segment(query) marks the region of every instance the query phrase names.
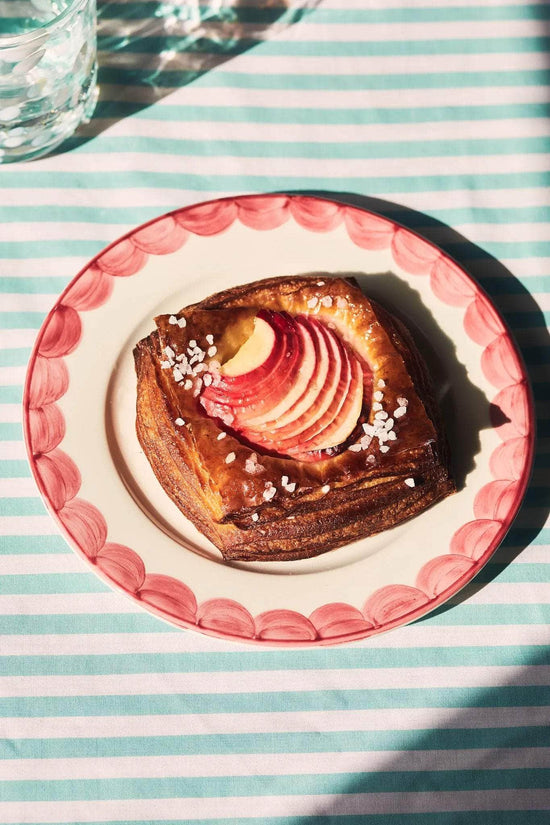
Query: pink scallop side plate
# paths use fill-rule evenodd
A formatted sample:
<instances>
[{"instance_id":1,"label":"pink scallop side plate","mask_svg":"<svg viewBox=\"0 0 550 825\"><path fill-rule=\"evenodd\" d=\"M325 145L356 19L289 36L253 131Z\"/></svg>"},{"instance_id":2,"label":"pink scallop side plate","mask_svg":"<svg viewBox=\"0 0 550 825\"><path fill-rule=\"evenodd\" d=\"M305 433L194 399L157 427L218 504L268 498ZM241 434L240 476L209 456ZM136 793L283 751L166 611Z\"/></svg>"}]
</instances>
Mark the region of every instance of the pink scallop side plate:
<instances>
[{"instance_id":1,"label":"pink scallop side plate","mask_svg":"<svg viewBox=\"0 0 550 825\"><path fill-rule=\"evenodd\" d=\"M25 435L30 465L42 497L64 536L99 576L143 608L173 624L231 640L282 646L337 644L362 639L419 619L450 598L475 576L498 547L518 511L529 478L533 452L533 409L525 371L509 332L488 297L453 260L418 235L379 215L328 200L300 196L266 195L222 199L184 208L137 228L96 256L70 283L45 320L31 356L24 394ZM139 448L134 431L135 384L131 355L132 345L152 328L153 315L177 309L229 285L271 276L323 271L362 272L362 285L391 283L393 302L400 289L455 343L439 365L443 374L451 374L446 405L453 404L453 373L467 375L473 393L455 403L476 405L464 414L479 424L460 492L410 522L385 533L304 562L229 565L163 495ZM404 296L403 315L410 309L412 325L422 322ZM461 439L460 422L454 437Z\"/></svg>"}]
</instances>

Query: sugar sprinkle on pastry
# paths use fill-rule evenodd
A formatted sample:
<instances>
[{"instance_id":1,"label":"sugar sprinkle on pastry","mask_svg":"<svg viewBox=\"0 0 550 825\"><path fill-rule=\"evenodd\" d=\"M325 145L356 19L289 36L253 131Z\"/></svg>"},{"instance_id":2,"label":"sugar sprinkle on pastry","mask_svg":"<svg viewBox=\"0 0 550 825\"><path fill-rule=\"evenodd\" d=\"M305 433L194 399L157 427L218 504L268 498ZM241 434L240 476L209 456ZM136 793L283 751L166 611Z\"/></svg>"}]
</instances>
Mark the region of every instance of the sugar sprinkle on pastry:
<instances>
[{"instance_id":1,"label":"sugar sprinkle on pastry","mask_svg":"<svg viewBox=\"0 0 550 825\"><path fill-rule=\"evenodd\" d=\"M228 453L225 459L225 464L229 464L236 460L236 456L235 452L231 452L229 453Z\"/></svg>"},{"instance_id":2,"label":"sugar sprinkle on pastry","mask_svg":"<svg viewBox=\"0 0 550 825\"><path fill-rule=\"evenodd\" d=\"M185 425L185 421L180 417L179 417L175 419L175 424L178 426L183 426Z\"/></svg>"},{"instance_id":3,"label":"sugar sprinkle on pastry","mask_svg":"<svg viewBox=\"0 0 550 825\"><path fill-rule=\"evenodd\" d=\"M222 431L217 436L217 440L221 440L225 438L227 434L226 432Z\"/></svg>"},{"instance_id":4,"label":"sugar sprinkle on pastry","mask_svg":"<svg viewBox=\"0 0 550 825\"><path fill-rule=\"evenodd\" d=\"M415 482L414 478L410 477L408 478L406 478L404 482L408 487L413 488L415 487Z\"/></svg>"}]
</instances>

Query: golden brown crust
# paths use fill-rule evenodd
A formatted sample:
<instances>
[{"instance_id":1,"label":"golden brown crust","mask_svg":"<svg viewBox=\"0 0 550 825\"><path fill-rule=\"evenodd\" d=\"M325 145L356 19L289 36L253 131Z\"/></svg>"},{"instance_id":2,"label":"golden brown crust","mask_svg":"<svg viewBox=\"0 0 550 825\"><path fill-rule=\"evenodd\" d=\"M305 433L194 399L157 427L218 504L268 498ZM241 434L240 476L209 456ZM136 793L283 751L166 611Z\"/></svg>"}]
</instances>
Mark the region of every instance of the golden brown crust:
<instances>
[{"instance_id":1,"label":"golden brown crust","mask_svg":"<svg viewBox=\"0 0 550 825\"><path fill-rule=\"evenodd\" d=\"M456 490L448 468L448 453L427 371L405 326L367 298L345 278L317 274L313 277L272 278L230 289L183 309L175 316L159 316L156 331L140 342L134 350L137 378L137 436L161 485L184 514L219 548L226 559L257 560L284 560L310 557L393 526L417 514ZM207 354L212 339L217 348L204 356L204 363L230 358L251 332L254 315L262 308L301 314L313 314L333 327L372 368L374 387L383 386L383 406L392 414L406 398L406 413L395 420L396 437L388 451L382 451L376 437L367 449L346 450L325 460L307 463L279 456L262 454L229 432L219 440L220 422L205 415L194 388L197 378L190 376L176 383L173 368L166 365L166 353L188 357L190 343L198 342ZM251 473L249 459L255 451L261 470ZM297 486L291 492L281 483L284 476ZM264 494L271 484L276 492L270 500ZM174 323L174 319L185 319L185 327ZM375 412L371 409L368 422L372 424ZM229 464L227 459L233 452L236 457Z\"/></svg>"}]
</instances>

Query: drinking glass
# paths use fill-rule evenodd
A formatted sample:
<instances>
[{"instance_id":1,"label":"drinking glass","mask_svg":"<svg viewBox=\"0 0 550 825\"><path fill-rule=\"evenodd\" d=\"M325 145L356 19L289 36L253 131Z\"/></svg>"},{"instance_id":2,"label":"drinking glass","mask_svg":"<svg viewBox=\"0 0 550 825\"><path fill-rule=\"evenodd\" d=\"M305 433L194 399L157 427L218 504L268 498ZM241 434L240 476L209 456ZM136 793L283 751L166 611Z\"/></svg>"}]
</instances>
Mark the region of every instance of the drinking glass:
<instances>
[{"instance_id":1,"label":"drinking glass","mask_svg":"<svg viewBox=\"0 0 550 825\"><path fill-rule=\"evenodd\" d=\"M71 135L79 124L88 120L93 112L97 96L96 81L96 0L0 0L0 163L28 159L47 153Z\"/></svg>"}]
</instances>

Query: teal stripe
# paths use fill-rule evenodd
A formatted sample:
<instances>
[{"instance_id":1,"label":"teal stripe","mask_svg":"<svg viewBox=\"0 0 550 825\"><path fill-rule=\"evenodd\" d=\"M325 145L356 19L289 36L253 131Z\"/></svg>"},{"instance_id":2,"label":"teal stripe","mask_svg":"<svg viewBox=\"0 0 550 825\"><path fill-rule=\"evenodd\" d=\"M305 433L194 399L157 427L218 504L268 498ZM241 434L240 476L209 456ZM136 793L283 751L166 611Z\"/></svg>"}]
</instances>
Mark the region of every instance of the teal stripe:
<instances>
[{"instance_id":1,"label":"teal stripe","mask_svg":"<svg viewBox=\"0 0 550 825\"><path fill-rule=\"evenodd\" d=\"M66 542L61 535L41 535L37 536L18 536L4 537L4 540L0 546L0 555L51 554L58 554L63 553L69 556L73 552L68 546Z\"/></svg>"},{"instance_id":2,"label":"teal stripe","mask_svg":"<svg viewBox=\"0 0 550 825\"><path fill-rule=\"evenodd\" d=\"M42 758L59 758L176 755L235 753L312 753L386 750L400 752L408 749L441 750L482 749L504 747L550 747L550 731L548 727L529 726L527 730L522 727L463 729L442 729L435 731L410 730L390 731L348 731L332 733L272 733L197 735L182 736L69 739L10 739L5 758L35 758L38 752ZM460 723L460 710L457 709L457 723Z\"/></svg>"},{"instance_id":3,"label":"teal stripe","mask_svg":"<svg viewBox=\"0 0 550 825\"><path fill-rule=\"evenodd\" d=\"M237 140L197 140L156 137L124 136L124 138L102 138L101 152L136 152L140 153L155 152L168 155L191 155L196 157L277 158L283 156L290 158L334 159L342 156L342 145L340 141L295 141L283 143L272 141ZM346 143L345 159L446 157L468 155L533 154L550 153L550 137L515 137L485 139L479 138L466 139L458 136L454 139L434 140L366 140ZM84 154L97 154L97 146L92 140L82 144L80 151Z\"/></svg>"},{"instance_id":4,"label":"teal stripe","mask_svg":"<svg viewBox=\"0 0 550 825\"><path fill-rule=\"evenodd\" d=\"M539 529L538 527L528 528L512 527L508 533L504 543L504 548L510 545L527 546L528 544L537 545L550 545L550 527L544 527Z\"/></svg>"},{"instance_id":5,"label":"teal stripe","mask_svg":"<svg viewBox=\"0 0 550 825\"><path fill-rule=\"evenodd\" d=\"M24 718L54 717L160 715L189 715L259 713L264 714L290 712L295 713L348 711L393 708L450 708L459 709L465 707L546 707L548 698L548 686L506 686L480 692L479 687L465 688L446 688L442 691L431 688L396 688L351 690L297 691L262 693L223 693L128 695L30 697L0 699L0 716ZM242 676L253 689L253 677ZM209 677L205 676L205 692ZM550 730L548 730L548 741L550 746Z\"/></svg>"},{"instance_id":6,"label":"teal stripe","mask_svg":"<svg viewBox=\"0 0 550 825\"><path fill-rule=\"evenodd\" d=\"M9 672L13 675L21 675L122 674L171 672L269 670L297 667L302 670L333 668L395 668L399 670L416 667L421 662L424 667L479 665L510 666L531 665L536 658L537 664L550 664L550 648L526 645L488 648L478 647L411 649L404 650L386 649L370 649L366 662L364 649L356 648L333 648L329 660L323 648L308 648L293 650L278 650L254 649L243 651L220 651L215 654L203 653L159 653L118 655L114 654L96 655L92 657L62 655L56 656L0 657L0 672ZM540 622L536 605L530 605L530 611ZM506 609L501 606L501 613L505 615Z\"/></svg>"},{"instance_id":7,"label":"teal stripe","mask_svg":"<svg viewBox=\"0 0 550 825\"><path fill-rule=\"evenodd\" d=\"M20 404L22 400L22 387L15 385L9 385L1 386L0 384L0 404Z\"/></svg>"},{"instance_id":8,"label":"teal stripe","mask_svg":"<svg viewBox=\"0 0 550 825\"><path fill-rule=\"evenodd\" d=\"M37 488L36 497L24 497L4 498L0 499L3 514L13 516L22 516L44 515L47 511L40 497ZM0 589L2 584L0 579Z\"/></svg>"},{"instance_id":9,"label":"teal stripe","mask_svg":"<svg viewBox=\"0 0 550 825\"><path fill-rule=\"evenodd\" d=\"M50 634L73 635L83 633L99 634L108 633L136 633L169 632L182 633L179 629L155 618L136 604L134 614L58 614L18 616L0 615L0 634L15 635L35 635ZM450 608L446 605L423 619L419 619L415 624L424 623L428 626L441 626L445 627L511 625L550 624L550 605L479 605L457 604ZM40 552L34 548L31 552Z\"/></svg>"},{"instance_id":10,"label":"teal stripe","mask_svg":"<svg viewBox=\"0 0 550 825\"><path fill-rule=\"evenodd\" d=\"M541 789L549 786L550 770L541 768L494 770L389 771L353 773L240 776L208 776L208 797L234 797L286 795L291 787L293 795L307 795L359 793L407 793L459 792L467 788L474 788L478 791L503 789ZM0 784L3 802L14 802L31 798L34 802L142 799L205 798L205 778L177 776L158 778L114 778L35 781L5 781Z\"/></svg>"},{"instance_id":11,"label":"teal stripe","mask_svg":"<svg viewBox=\"0 0 550 825\"><path fill-rule=\"evenodd\" d=\"M480 121L495 119L528 118L545 118L549 116L550 105L543 103L511 103L507 105L490 104L486 106L420 106L416 108L388 108L366 107L362 109L341 107L336 109L307 107L294 108L236 105L226 106L191 105L184 107L166 103L160 109L153 107L144 109L142 104L115 99L108 100L109 89L107 88L94 113L94 120L112 117L116 119L125 116L130 116L139 112L141 119L180 122L183 118L190 121L238 122L324 124L392 124L471 120ZM81 141L71 140L71 145L75 145Z\"/></svg>"},{"instance_id":12,"label":"teal stripe","mask_svg":"<svg viewBox=\"0 0 550 825\"><path fill-rule=\"evenodd\" d=\"M4 311L0 311L0 328L7 329L39 329L46 315L46 312L24 311L14 312ZM16 257L24 258L24 253L18 249L21 253ZM55 299L52 295L52 307L54 303ZM20 390L17 398L21 397ZM24 243L20 246L24 247ZM0 247L3 245L0 242Z\"/></svg>"},{"instance_id":13,"label":"teal stripe","mask_svg":"<svg viewBox=\"0 0 550 825\"><path fill-rule=\"evenodd\" d=\"M175 88L194 82L196 86L207 88L225 88L267 90L284 90L291 89L321 93L325 91L340 91L424 89L489 88L496 86L515 87L548 85L550 78L550 70L546 69L472 72L446 72L398 74L367 74L363 76L355 74L320 74L274 73L270 74L229 71L222 65L214 72L206 72L199 77L197 71L157 71L153 69L131 69L103 67L99 73L100 83L111 83L119 85L139 86L151 82L153 75L158 88ZM318 55L324 56L321 47Z\"/></svg>"},{"instance_id":14,"label":"teal stripe","mask_svg":"<svg viewBox=\"0 0 550 825\"><path fill-rule=\"evenodd\" d=\"M550 185L550 172L501 173L466 175L436 175L385 177L345 177L309 178L260 175L222 175L210 176L188 173L139 171L113 171L101 178L101 188L105 190L125 188L130 190L149 186L172 189L183 188L190 191L207 192L254 194L260 192L288 192L310 190L313 184L318 191L324 190L350 192L372 196L379 195L386 197L393 192L422 192L469 188L476 190L486 189L545 188ZM22 170L17 177L18 185L22 188L54 188L71 189L77 186L86 187L89 173L48 172L38 169L31 174ZM73 244L77 244L81 255L95 242L85 241L70 241L66 252L59 251L60 258L70 254ZM28 242L29 250L27 258L42 257L39 253L40 246L46 242ZM6 244L1 244L0 253L6 253ZM98 185L93 171L94 185Z\"/></svg>"},{"instance_id":15,"label":"teal stripe","mask_svg":"<svg viewBox=\"0 0 550 825\"><path fill-rule=\"evenodd\" d=\"M0 440L5 441L20 441L23 437L21 424L17 422L4 422L0 424Z\"/></svg>"},{"instance_id":16,"label":"teal stripe","mask_svg":"<svg viewBox=\"0 0 550 825\"><path fill-rule=\"evenodd\" d=\"M0 258L16 258L20 259L31 258L41 258L77 256L83 256L92 257L108 244L110 239L106 238L102 241L76 240L63 240L19 241L6 241L0 242ZM14 314L22 317L39 314L37 313L7 313L1 312L0 318L5 315ZM52 306L56 297L52 296ZM28 251L28 257L25 253L26 247Z\"/></svg>"},{"instance_id":17,"label":"teal stripe","mask_svg":"<svg viewBox=\"0 0 550 825\"><path fill-rule=\"evenodd\" d=\"M109 591L109 587L90 571L81 573L55 573L35 575L31 574L23 575L18 574L10 575L3 575L0 579L0 595L58 594L67 593L97 593ZM42 505L41 514L45 512Z\"/></svg>"},{"instance_id":18,"label":"teal stripe","mask_svg":"<svg viewBox=\"0 0 550 825\"><path fill-rule=\"evenodd\" d=\"M494 224L543 223L550 222L550 207L538 206L510 208L500 207L487 207L435 208L428 214L407 210L398 204L387 203L383 214L422 233L434 228L434 217L450 226L470 222ZM0 218L4 223L45 221L100 223L128 225L138 225L160 215L160 207L114 207L106 214L93 208L73 206L4 207L0 206ZM34 292L59 294L69 281L67 277L53 276L20 276L0 277L0 291L7 293L30 293ZM550 275L539 280L537 289L550 289ZM163 212L168 212L182 207L180 202L167 205ZM537 283L536 276L526 276L530 289ZM505 275L495 276L495 283L501 283Z\"/></svg>"},{"instance_id":19,"label":"teal stripe","mask_svg":"<svg viewBox=\"0 0 550 825\"><path fill-rule=\"evenodd\" d=\"M13 478L30 477L31 473L27 461L23 460L0 460L0 477L5 478Z\"/></svg>"},{"instance_id":20,"label":"teal stripe","mask_svg":"<svg viewBox=\"0 0 550 825\"><path fill-rule=\"evenodd\" d=\"M179 122L183 119L189 121L237 122L325 124L386 124L421 123L470 120L479 121L498 119L547 118L550 113L550 103L513 103L501 105L497 102L488 105L430 106L383 108L372 106L360 108L335 108L260 106L250 106L235 103L229 99L227 105L210 106L198 105L180 106L164 101L162 107L151 107L143 109L142 104L108 99L109 89L104 89L105 98L100 101L95 111L95 119L108 117L110 111L112 115L127 116L140 112L140 119Z\"/></svg>"},{"instance_id":21,"label":"teal stripe","mask_svg":"<svg viewBox=\"0 0 550 825\"><path fill-rule=\"evenodd\" d=\"M25 366L28 361L30 353L30 348L27 346L15 349L6 349L0 350L0 367L14 367ZM12 289L3 289L0 283L0 292L7 293L12 293L27 292L26 289L17 289L17 279L13 279L14 281ZM34 292L38 290L28 290L30 292ZM0 282L5 279L0 278Z\"/></svg>"}]
</instances>

